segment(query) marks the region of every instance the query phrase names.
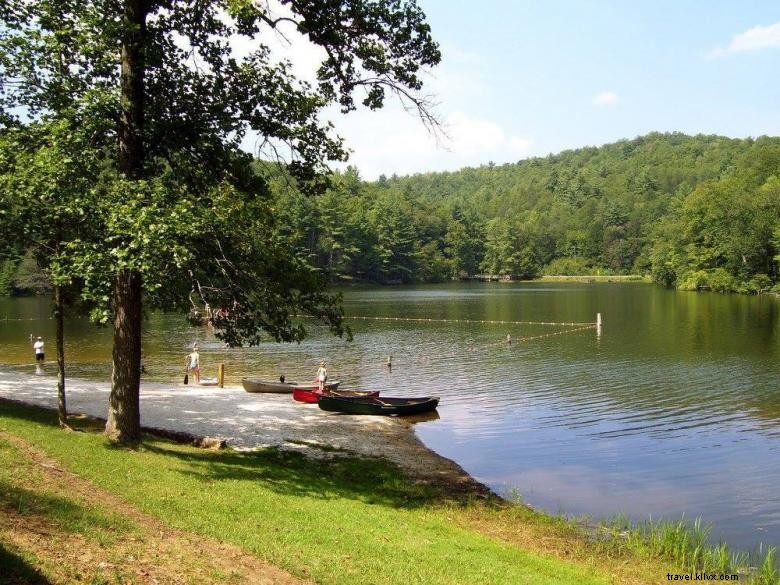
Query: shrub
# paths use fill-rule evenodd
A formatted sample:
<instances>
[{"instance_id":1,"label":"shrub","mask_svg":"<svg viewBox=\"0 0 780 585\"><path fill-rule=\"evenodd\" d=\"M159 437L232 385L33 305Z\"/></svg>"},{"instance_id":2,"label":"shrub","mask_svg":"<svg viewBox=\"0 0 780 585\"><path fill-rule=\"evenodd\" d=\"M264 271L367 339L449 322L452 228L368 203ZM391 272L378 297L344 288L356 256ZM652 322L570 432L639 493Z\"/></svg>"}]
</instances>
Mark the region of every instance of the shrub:
<instances>
[{"instance_id":1,"label":"shrub","mask_svg":"<svg viewBox=\"0 0 780 585\"><path fill-rule=\"evenodd\" d=\"M682 290L711 290L717 292L736 292L744 294L754 294L770 290L772 283L771 279L765 274L758 274L749 280L741 280L722 268L694 271L683 273L678 280L678 288Z\"/></svg>"},{"instance_id":2,"label":"shrub","mask_svg":"<svg viewBox=\"0 0 780 585\"><path fill-rule=\"evenodd\" d=\"M589 264L585 258L575 256L569 257L558 258L550 262L543 270L543 274L549 276L577 276L590 275L594 273L594 269Z\"/></svg>"},{"instance_id":3,"label":"shrub","mask_svg":"<svg viewBox=\"0 0 780 585\"><path fill-rule=\"evenodd\" d=\"M717 292L732 292L736 291L740 288L741 283L727 271L721 267L708 271L708 280L710 289Z\"/></svg>"},{"instance_id":4,"label":"shrub","mask_svg":"<svg viewBox=\"0 0 780 585\"><path fill-rule=\"evenodd\" d=\"M754 290L758 293L769 291L772 287L772 280L768 275L763 273L758 273L750 280L752 287L756 289Z\"/></svg>"}]
</instances>

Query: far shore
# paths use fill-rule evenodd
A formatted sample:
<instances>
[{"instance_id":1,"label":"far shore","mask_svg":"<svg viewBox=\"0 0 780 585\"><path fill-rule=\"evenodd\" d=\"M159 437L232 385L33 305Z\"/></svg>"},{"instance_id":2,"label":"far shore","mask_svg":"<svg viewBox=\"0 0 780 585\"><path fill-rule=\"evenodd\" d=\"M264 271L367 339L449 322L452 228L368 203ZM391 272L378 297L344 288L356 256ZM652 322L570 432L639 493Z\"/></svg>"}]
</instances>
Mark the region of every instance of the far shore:
<instances>
[{"instance_id":1,"label":"far shore","mask_svg":"<svg viewBox=\"0 0 780 585\"><path fill-rule=\"evenodd\" d=\"M652 282L649 276L639 275L584 275L580 276L570 275L545 275L530 281L551 282L561 281L566 282L635 282L650 283Z\"/></svg>"},{"instance_id":2,"label":"far shore","mask_svg":"<svg viewBox=\"0 0 780 585\"><path fill-rule=\"evenodd\" d=\"M544 275L530 279L514 279L499 275L483 276L478 275L456 279L448 282L488 282L511 283L556 282L612 282L616 283L627 282L653 283L650 275L632 274L629 275ZM401 280L393 281L379 282L349 277L341 277L330 285L338 287L367 286L395 286L404 284ZM413 283L417 285L442 284L441 282L427 282L425 283Z\"/></svg>"}]
</instances>

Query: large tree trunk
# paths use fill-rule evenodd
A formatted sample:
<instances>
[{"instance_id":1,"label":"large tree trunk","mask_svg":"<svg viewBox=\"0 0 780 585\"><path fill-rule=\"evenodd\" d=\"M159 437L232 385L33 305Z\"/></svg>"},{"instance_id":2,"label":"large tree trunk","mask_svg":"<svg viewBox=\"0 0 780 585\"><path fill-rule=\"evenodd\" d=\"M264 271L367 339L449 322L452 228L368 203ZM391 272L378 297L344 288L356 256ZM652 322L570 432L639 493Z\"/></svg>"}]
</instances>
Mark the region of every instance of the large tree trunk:
<instances>
[{"instance_id":1,"label":"large tree trunk","mask_svg":"<svg viewBox=\"0 0 780 585\"><path fill-rule=\"evenodd\" d=\"M140 413L139 408L142 308L142 278L139 272L124 268L114 278L112 296L114 319L113 363L112 384L106 433L113 440L127 445L140 441ZM121 54L120 101L120 118L118 127L119 167L126 179L134 180L142 178L144 165L143 132L144 92L144 47L148 6L146 0L125 0L123 6L123 33Z\"/></svg>"},{"instance_id":2,"label":"large tree trunk","mask_svg":"<svg viewBox=\"0 0 780 585\"><path fill-rule=\"evenodd\" d=\"M144 53L147 8L145 0L125 0L122 25L124 29L121 49L120 100L120 117L118 129L119 155L119 168L127 179L138 179L142 176L144 164L143 133L144 117L144 76L145 72Z\"/></svg>"},{"instance_id":3,"label":"large tree trunk","mask_svg":"<svg viewBox=\"0 0 780 585\"><path fill-rule=\"evenodd\" d=\"M115 277L113 288L112 301L114 309L113 365L112 383L106 432L110 439L125 444L134 444L140 440L140 371L141 349L142 300L142 281L139 273L129 270L124 270Z\"/></svg>"},{"instance_id":4,"label":"large tree trunk","mask_svg":"<svg viewBox=\"0 0 780 585\"><path fill-rule=\"evenodd\" d=\"M67 419L67 412L65 386L65 368L64 345L64 302L61 287L57 284L54 288L55 311L54 309L56 333L56 347L58 370L58 382L57 386L58 394L58 415L60 427L68 428Z\"/></svg>"}]
</instances>

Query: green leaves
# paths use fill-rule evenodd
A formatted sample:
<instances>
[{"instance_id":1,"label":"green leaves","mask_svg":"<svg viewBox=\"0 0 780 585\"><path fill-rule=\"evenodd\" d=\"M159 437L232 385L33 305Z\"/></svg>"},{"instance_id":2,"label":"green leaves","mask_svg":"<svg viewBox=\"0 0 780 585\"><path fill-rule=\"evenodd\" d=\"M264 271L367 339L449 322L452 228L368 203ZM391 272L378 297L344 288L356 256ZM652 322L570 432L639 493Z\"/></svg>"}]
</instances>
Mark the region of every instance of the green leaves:
<instances>
[{"instance_id":1,"label":"green leaves","mask_svg":"<svg viewBox=\"0 0 780 585\"><path fill-rule=\"evenodd\" d=\"M770 288L771 282L778 277L777 267L772 260L778 245L772 238L772 231L780 214L780 182L776 176L770 176L764 181L755 173L752 156L741 165L736 166L733 171L717 180L701 183L679 203L679 212L666 220L656 231L656 241L652 258L654 278L659 282L687 289L708 289L720 291L756 292ZM765 162L767 152L757 157Z\"/></svg>"},{"instance_id":2,"label":"green leaves","mask_svg":"<svg viewBox=\"0 0 780 585\"><path fill-rule=\"evenodd\" d=\"M277 207L286 211L281 229L324 270L334 278L352 278L379 281L432 281L484 272L530 278L538 274L603 274L650 273L655 281L672 287L683 282L690 271L714 276L713 287L749 291L766 290L766 278L775 283L778 278L778 179L771 171L780 169L775 139L731 140L717 136L651 135L598 148L587 148L502 166L488 165L447 173L431 173L399 178L382 177L375 183L362 183L352 169L334 176L329 191L310 201L299 194L279 196ZM585 198L568 200L565 195L574 185L587 186ZM730 278L724 279L716 269L724 269Z\"/></svg>"},{"instance_id":3,"label":"green leaves","mask_svg":"<svg viewBox=\"0 0 780 585\"><path fill-rule=\"evenodd\" d=\"M128 271L141 276L147 307L199 309L212 315L211 322L230 344L258 343L265 332L276 340L301 341L306 329L292 317L298 313L310 314L339 334L344 334L338 296L325 293L326 279L294 243L293 230L279 229L270 206L268 180L239 145L250 135L273 157L286 152L285 174L303 193L322 193L328 185L323 177L329 160L345 160L346 151L329 123L320 120L322 110L334 103L354 110L354 92L364 91L367 106L380 108L386 91L398 92L429 121L433 118L420 95L419 68L435 65L441 58L420 10L413 1L382 0L302 1L282 2L288 11L282 18L261 3L238 0L178 0L125 5L103 0L9 0L0 6L0 187L0 222L17 236L19 246L30 246L55 283L73 285L95 320L106 323L111 317L109 288L115 275ZM326 49L316 88L295 78L288 62L276 58L265 43L272 29L303 36ZM345 268L353 252L338 209L322 207L325 251L333 257L330 268ZM120 92L120 63L126 68L125 91ZM129 42L135 50L130 65ZM234 51L239 44L250 50Z\"/></svg>"}]
</instances>

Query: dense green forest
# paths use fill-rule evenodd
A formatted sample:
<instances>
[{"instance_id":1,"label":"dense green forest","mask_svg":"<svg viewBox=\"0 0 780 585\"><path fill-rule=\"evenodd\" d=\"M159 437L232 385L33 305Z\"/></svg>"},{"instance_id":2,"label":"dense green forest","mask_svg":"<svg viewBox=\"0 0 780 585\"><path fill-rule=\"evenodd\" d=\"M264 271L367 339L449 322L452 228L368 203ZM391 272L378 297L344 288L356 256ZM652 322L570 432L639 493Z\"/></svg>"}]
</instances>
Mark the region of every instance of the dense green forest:
<instances>
[{"instance_id":1,"label":"dense green forest","mask_svg":"<svg viewBox=\"0 0 780 585\"><path fill-rule=\"evenodd\" d=\"M714 136L653 133L639 138L501 165L490 164L456 171L363 181L352 167L332 177L332 186L321 196L302 195L288 177L274 176L271 181L277 230L295 250L336 280L353 279L384 283L437 282L485 273L523 279L547 275L634 274L651 275L656 282L681 288L754 293L780 287L780 138L736 139ZM0 263L0 288L21 292L39 290L44 285L17 249ZM257 173L272 174L275 167L257 163Z\"/></svg>"},{"instance_id":2,"label":"dense green forest","mask_svg":"<svg viewBox=\"0 0 780 585\"><path fill-rule=\"evenodd\" d=\"M335 279L352 278L378 282L434 282L486 273L524 279L543 275L644 274L663 284L688 289L749 292L769 290L777 283L780 248L780 138L736 139L714 136L656 133L599 147L589 147L503 165L490 164L456 171L362 181L353 168L335 176L331 188L322 196L306 198L280 178L275 182L276 210L281 230L291 238L294 246Z\"/></svg>"}]
</instances>

